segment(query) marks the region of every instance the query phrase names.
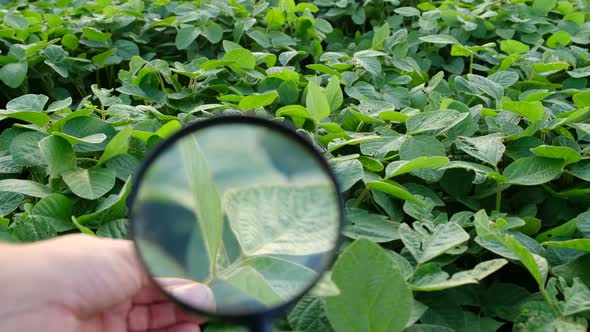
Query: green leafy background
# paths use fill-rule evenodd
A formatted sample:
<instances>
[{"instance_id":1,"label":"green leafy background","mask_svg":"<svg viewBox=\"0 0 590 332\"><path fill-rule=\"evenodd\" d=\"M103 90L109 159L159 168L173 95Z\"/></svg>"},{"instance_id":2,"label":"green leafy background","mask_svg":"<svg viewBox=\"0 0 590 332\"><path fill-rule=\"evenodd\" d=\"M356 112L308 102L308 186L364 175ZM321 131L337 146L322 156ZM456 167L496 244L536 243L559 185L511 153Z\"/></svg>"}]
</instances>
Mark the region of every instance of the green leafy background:
<instances>
[{"instance_id":1,"label":"green leafy background","mask_svg":"<svg viewBox=\"0 0 590 332\"><path fill-rule=\"evenodd\" d=\"M491 331L499 329L519 331L587 331L590 314L590 185L590 92L587 81L590 76L590 10L586 1L533 0L481 1L320 0L301 2L291 0L139 1L2 1L0 14L0 240L26 243L78 231L106 237L127 237L125 199L130 189L129 178L149 149L188 122L225 114L255 114L287 123L314 142L330 161L341 183L347 206L346 240L332 272L314 292L300 301L275 325L282 331ZM230 331L236 328L213 323L205 331Z\"/></svg>"}]
</instances>

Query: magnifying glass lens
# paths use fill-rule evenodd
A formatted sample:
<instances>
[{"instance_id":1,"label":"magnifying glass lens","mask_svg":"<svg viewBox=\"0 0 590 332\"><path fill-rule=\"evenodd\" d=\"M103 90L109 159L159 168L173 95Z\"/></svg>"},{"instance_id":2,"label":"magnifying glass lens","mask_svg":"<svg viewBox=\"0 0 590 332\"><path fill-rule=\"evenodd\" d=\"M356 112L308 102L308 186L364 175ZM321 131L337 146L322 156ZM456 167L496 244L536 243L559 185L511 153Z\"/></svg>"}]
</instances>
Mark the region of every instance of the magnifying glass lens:
<instances>
[{"instance_id":1,"label":"magnifying glass lens","mask_svg":"<svg viewBox=\"0 0 590 332\"><path fill-rule=\"evenodd\" d=\"M132 208L134 237L140 255L147 269L162 289L179 302L198 311L218 315L245 315L263 312L288 302L308 289L328 266L337 241L341 216L337 189L325 164L306 144L281 130L269 126L246 123L220 123L186 133L164 147L146 166L139 178ZM210 289L214 301L205 301L199 292L190 292L191 287Z\"/></svg>"}]
</instances>

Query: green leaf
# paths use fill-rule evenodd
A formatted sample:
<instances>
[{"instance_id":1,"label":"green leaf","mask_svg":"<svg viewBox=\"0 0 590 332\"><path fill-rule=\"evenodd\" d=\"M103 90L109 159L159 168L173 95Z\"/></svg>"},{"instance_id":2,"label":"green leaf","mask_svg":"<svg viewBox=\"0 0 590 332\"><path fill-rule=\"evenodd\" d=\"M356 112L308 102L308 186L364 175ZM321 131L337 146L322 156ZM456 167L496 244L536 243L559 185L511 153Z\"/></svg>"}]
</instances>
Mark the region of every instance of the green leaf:
<instances>
[{"instance_id":1,"label":"green leaf","mask_svg":"<svg viewBox=\"0 0 590 332\"><path fill-rule=\"evenodd\" d=\"M46 136L42 133L34 131L36 132L25 132L15 137L10 146L10 150L13 160L17 165L24 166L42 166L46 165L46 161L41 152L39 144Z\"/></svg>"},{"instance_id":2,"label":"green leaf","mask_svg":"<svg viewBox=\"0 0 590 332\"><path fill-rule=\"evenodd\" d=\"M315 82L311 81L308 84L308 90L306 98L306 105L307 109L314 117L318 121L322 120L330 115L330 105L326 97L319 86Z\"/></svg>"},{"instance_id":3,"label":"green leaf","mask_svg":"<svg viewBox=\"0 0 590 332\"><path fill-rule=\"evenodd\" d=\"M107 145L104 152L101 156L96 165L99 166L103 164L107 161L117 156L127 153L129 146L129 140L132 131L132 127L128 126L118 132Z\"/></svg>"},{"instance_id":4,"label":"green leaf","mask_svg":"<svg viewBox=\"0 0 590 332\"><path fill-rule=\"evenodd\" d=\"M587 67L579 67L568 72L569 75L574 78L581 78L590 76L590 66L585 66Z\"/></svg>"},{"instance_id":5,"label":"green leaf","mask_svg":"<svg viewBox=\"0 0 590 332\"><path fill-rule=\"evenodd\" d=\"M223 60L234 61L236 62L230 66L234 71L238 71L241 69L254 69L256 65L256 57L252 53L252 52L246 49L242 48L236 48L229 51L224 55Z\"/></svg>"},{"instance_id":6,"label":"green leaf","mask_svg":"<svg viewBox=\"0 0 590 332\"><path fill-rule=\"evenodd\" d=\"M567 165L576 163L582 159L580 153L573 149L568 147L560 146L542 145L536 147L530 150L537 156L548 158L559 159L563 160L566 166Z\"/></svg>"},{"instance_id":7,"label":"green leaf","mask_svg":"<svg viewBox=\"0 0 590 332\"><path fill-rule=\"evenodd\" d=\"M103 32L91 27L83 27L82 30L84 37L92 41L102 42L106 42L107 41L111 38L112 34Z\"/></svg>"},{"instance_id":8,"label":"green leaf","mask_svg":"<svg viewBox=\"0 0 590 332\"><path fill-rule=\"evenodd\" d=\"M433 132L434 137L452 128L457 125L467 117L469 113L462 113L455 110L440 110L438 111L422 112L410 117L406 122L407 134L414 135L426 132Z\"/></svg>"},{"instance_id":9,"label":"green leaf","mask_svg":"<svg viewBox=\"0 0 590 332\"><path fill-rule=\"evenodd\" d=\"M50 224L40 221L34 220L24 222L19 224L14 227L14 234L18 237L20 241L25 242L35 242L52 238L57 236L56 230L52 228Z\"/></svg>"},{"instance_id":10,"label":"green leaf","mask_svg":"<svg viewBox=\"0 0 590 332\"><path fill-rule=\"evenodd\" d=\"M340 189L343 191L347 191L349 189L357 182L362 179L364 172L363 167L360 161L355 159L351 160L341 161L335 162L331 162L332 169L336 176L340 185Z\"/></svg>"},{"instance_id":11,"label":"green leaf","mask_svg":"<svg viewBox=\"0 0 590 332\"><path fill-rule=\"evenodd\" d=\"M0 120L4 118L10 118L24 121L35 125L40 127L44 127L46 125L50 122L50 117L43 113L33 112L17 112L0 110Z\"/></svg>"},{"instance_id":12,"label":"green leaf","mask_svg":"<svg viewBox=\"0 0 590 332\"><path fill-rule=\"evenodd\" d=\"M581 251L590 252L590 239L571 239L573 240L559 241L551 241L543 242L542 245L545 246L564 248L577 250Z\"/></svg>"},{"instance_id":13,"label":"green leaf","mask_svg":"<svg viewBox=\"0 0 590 332\"><path fill-rule=\"evenodd\" d=\"M399 7L394 10L395 14L396 13L403 16L408 17L416 16L420 16L420 12L417 8L413 7Z\"/></svg>"},{"instance_id":14,"label":"green leaf","mask_svg":"<svg viewBox=\"0 0 590 332\"><path fill-rule=\"evenodd\" d=\"M218 24L214 22L209 22L204 28L202 32L209 42L213 44L217 43L221 41L223 37L223 28Z\"/></svg>"},{"instance_id":15,"label":"green leaf","mask_svg":"<svg viewBox=\"0 0 590 332\"><path fill-rule=\"evenodd\" d=\"M330 297L326 299L326 313L335 330L341 332L395 332L402 331L410 317L413 299L412 294L399 270L385 251L377 245L367 240L362 239L356 241L341 254L333 269L333 279L341 291L339 296Z\"/></svg>"},{"instance_id":16,"label":"green leaf","mask_svg":"<svg viewBox=\"0 0 590 332\"><path fill-rule=\"evenodd\" d=\"M104 121L92 116L81 116L70 119L66 122L61 132L54 132L53 134L64 138L74 145L73 145L75 152L87 152L102 151L105 149L109 139L115 136L117 132L113 127Z\"/></svg>"},{"instance_id":17,"label":"green leaf","mask_svg":"<svg viewBox=\"0 0 590 332\"><path fill-rule=\"evenodd\" d=\"M297 303L289 313L287 319L294 330L303 331L323 331L327 332L332 331L330 323L326 315L325 308L325 298L319 297L305 296Z\"/></svg>"},{"instance_id":18,"label":"green leaf","mask_svg":"<svg viewBox=\"0 0 590 332\"><path fill-rule=\"evenodd\" d=\"M449 44L459 44L459 42L453 37L449 35L441 34L437 35L430 35L419 37L420 41L436 44L448 45Z\"/></svg>"},{"instance_id":19,"label":"green leaf","mask_svg":"<svg viewBox=\"0 0 590 332\"><path fill-rule=\"evenodd\" d=\"M103 224L98 227L96 234L99 237L113 238L120 239L128 239L128 223L127 219L116 219Z\"/></svg>"},{"instance_id":20,"label":"green leaf","mask_svg":"<svg viewBox=\"0 0 590 332\"><path fill-rule=\"evenodd\" d=\"M538 185L551 181L560 175L565 164L563 160L540 157L530 157L516 160L506 167L502 175L509 179L509 182L513 184L524 185Z\"/></svg>"},{"instance_id":21,"label":"green leaf","mask_svg":"<svg viewBox=\"0 0 590 332\"><path fill-rule=\"evenodd\" d=\"M347 211L346 215L347 221L343 233L347 237L354 239L364 238L377 243L393 241L394 240L399 239L398 229L400 224L389 220L384 216L377 214L372 214L365 210L354 208Z\"/></svg>"},{"instance_id":22,"label":"green leaf","mask_svg":"<svg viewBox=\"0 0 590 332\"><path fill-rule=\"evenodd\" d=\"M503 138L501 135L493 134L475 137L465 137L461 136L456 139L455 143L458 149L459 149L473 157L492 165L496 166L501 159L506 149L503 143Z\"/></svg>"},{"instance_id":23,"label":"green leaf","mask_svg":"<svg viewBox=\"0 0 590 332\"><path fill-rule=\"evenodd\" d=\"M64 181L73 193L80 197L91 200L101 197L112 189L115 184L116 175L115 170L103 168L93 168L89 169L82 169L66 171L61 175Z\"/></svg>"},{"instance_id":24,"label":"green leaf","mask_svg":"<svg viewBox=\"0 0 590 332\"><path fill-rule=\"evenodd\" d=\"M329 82L325 90L325 94L330 107L330 111L333 112L339 109L343 102L343 96L342 91L340 87L340 81L337 76L332 76L329 80Z\"/></svg>"},{"instance_id":25,"label":"green leaf","mask_svg":"<svg viewBox=\"0 0 590 332\"><path fill-rule=\"evenodd\" d=\"M286 20L283 14L280 9L281 8L274 8L270 10L269 10L265 18L267 26L269 29L276 30L280 29L285 22Z\"/></svg>"},{"instance_id":26,"label":"green leaf","mask_svg":"<svg viewBox=\"0 0 590 332\"><path fill-rule=\"evenodd\" d=\"M590 107L590 91L585 91L587 92L582 92L578 93L573 96L573 100L576 105L581 108L584 107Z\"/></svg>"},{"instance_id":27,"label":"green leaf","mask_svg":"<svg viewBox=\"0 0 590 332\"><path fill-rule=\"evenodd\" d=\"M25 197L21 194L12 192L0 192L0 216L5 216L11 213L19 207Z\"/></svg>"},{"instance_id":28,"label":"green leaf","mask_svg":"<svg viewBox=\"0 0 590 332\"><path fill-rule=\"evenodd\" d=\"M540 15L545 15L554 8L557 3L557 0L534 0L532 6L532 8L538 11Z\"/></svg>"},{"instance_id":29,"label":"green leaf","mask_svg":"<svg viewBox=\"0 0 590 332\"><path fill-rule=\"evenodd\" d=\"M419 267L414 275L411 287L413 291L437 291L469 284L476 284L483 279L500 269L509 262L504 259L493 259L479 263L471 270L460 271L455 273L451 276L446 272L441 269L439 264L433 263Z\"/></svg>"},{"instance_id":30,"label":"green leaf","mask_svg":"<svg viewBox=\"0 0 590 332\"><path fill-rule=\"evenodd\" d=\"M570 65L568 63L560 62L552 62L550 63L536 63L532 64L532 67L534 71L538 73L542 73L543 75L547 75L552 74L565 69L568 69Z\"/></svg>"},{"instance_id":31,"label":"green leaf","mask_svg":"<svg viewBox=\"0 0 590 332\"><path fill-rule=\"evenodd\" d=\"M113 48L98 54L92 57L92 61L100 66L104 66L107 62L109 58L117 52L117 48Z\"/></svg>"},{"instance_id":32,"label":"green leaf","mask_svg":"<svg viewBox=\"0 0 590 332\"><path fill-rule=\"evenodd\" d=\"M571 36L568 32L564 31L559 31L551 35L547 40L547 46L551 47L552 48L557 48L569 45L571 41Z\"/></svg>"},{"instance_id":33,"label":"green leaf","mask_svg":"<svg viewBox=\"0 0 590 332\"><path fill-rule=\"evenodd\" d=\"M590 289L578 278L574 278L573 283L571 287L564 287L563 291L565 300L565 304L563 308L563 315L568 316L590 311Z\"/></svg>"},{"instance_id":34,"label":"green leaf","mask_svg":"<svg viewBox=\"0 0 590 332\"><path fill-rule=\"evenodd\" d=\"M20 15L6 14L4 17L4 24L5 24L13 28L20 30L25 30L29 27L30 23L26 18Z\"/></svg>"},{"instance_id":35,"label":"green leaf","mask_svg":"<svg viewBox=\"0 0 590 332\"><path fill-rule=\"evenodd\" d=\"M71 145L68 141L61 137L52 135L45 138L38 142L42 154L45 159L48 166L49 174L53 177L59 177L63 172L75 169L77 166L76 156ZM61 230L57 229L55 230L59 231Z\"/></svg>"},{"instance_id":36,"label":"green leaf","mask_svg":"<svg viewBox=\"0 0 590 332\"><path fill-rule=\"evenodd\" d=\"M411 229L406 223L400 225L399 230L400 238L417 262L421 264L433 259L462 244L469 240L469 235L458 225L454 223L449 223L437 225L427 224L422 224L417 222L413 225L416 230Z\"/></svg>"},{"instance_id":37,"label":"green leaf","mask_svg":"<svg viewBox=\"0 0 590 332\"><path fill-rule=\"evenodd\" d=\"M239 108L243 110L252 110L272 104L277 97L279 96L277 92L273 90L273 91L268 92L260 94L252 95L247 96L242 98L239 103Z\"/></svg>"},{"instance_id":38,"label":"green leaf","mask_svg":"<svg viewBox=\"0 0 590 332\"><path fill-rule=\"evenodd\" d=\"M17 88L22 85L26 77L28 71L28 67L27 62L21 62L19 63L12 63L4 65L0 70L0 79L8 86L12 88Z\"/></svg>"},{"instance_id":39,"label":"green leaf","mask_svg":"<svg viewBox=\"0 0 590 332\"><path fill-rule=\"evenodd\" d=\"M61 44L66 48L72 50L77 49L79 45L79 40L75 35L71 33L66 33L68 34L63 35L61 39Z\"/></svg>"},{"instance_id":40,"label":"green leaf","mask_svg":"<svg viewBox=\"0 0 590 332\"><path fill-rule=\"evenodd\" d=\"M420 169L436 169L445 165L449 163L449 159L446 157L438 157L418 157L412 160L408 161L395 161L389 164L386 169L386 178L390 178L414 171Z\"/></svg>"},{"instance_id":41,"label":"green leaf","mask_svg":"<svg viewBox=\"0 0 590 332\"><path fill-rule=\"evenodd\" d=\"M544 290L548 272L548 262L542 257L532 253L513 236L502 232L490 226L490 222L484 210L480 210L474 217L474 222L476 229L479 238L485 239L490 237L497 241L501 245L507 249L517 257L527 269L535 279L540 288Z\"/></svg>"},{"instance_id":42,"label":"green leaf","mask_svg":"<svg viewBox=\"0 0 590 332\"><path fill-rule=\"evenodd\" d=\"M27 180L13 179L7 179L3 180L0 180L0 192L7 192L20 193L29 196L41 198L45 197L51 194L50 188L46 186L39 183Z\"/></svg>"},{"instance_id":43,"label":"green leaf","mask_svg":"<svg viewBox=\"0 0 590 332\"><path fill-rule=\"evenodd\" d=\"M58 232L64 232L76 229L76 226L72 223L73 205L72 201L62 194L55 193L47 196L39 201L33 208L31 212L31 218L40 222L48 223L54 229Z\"/></svg>"},{"instance_id":44,"label":"green leaf","mask_svg":"<svg viewBox=\"0 0 590 332\"><path fill-rule=\"evenodd\" d=\"M176 35L175 44L178 50L183 50L189 47L193 42L200 34L201 30L194 26L184 27L184 28L180 29Z\"/></svg>"},{"instance_id":45,"label":"green leaf","mask_svg":"<svg viewBox=\"0 0 590 332\"><path fill-rule=\"evenodd\" d=\"M500 43L500 49L504 52L510 55L514 54L518 54L527 53L529 50L529 46L519 41L515 40L501 40Z\"/></svg>"},{"instance_id":46,"label":"green leaf","mask_svg":"<svg viewBox=\"0 0 590 332\"><path fill-rule=\"evenodd\" d=\"M383 48L383 44L390 34L390 28L389 26L386 22L385 24L376 30L373 36L372 43L372 48L376 50L380 50Z\"/></svg>"},{"instance_id":47,"label":"green leaf","mask_svg":"<svg viewBox=\"0 0 590 332\"><path fill-rule=\"evenodd\" d=\"M569 173L580 179L590 182L590 160L583 160L575 164L569 169Z\"/></svg>"},{"instance_id":48,"label":"green leaf","mask_svg":"<svg viewBox=\"0 0 590 332\"><path fill-rule=\"evenodd\" d=\"M435 157L437 156L446 157L446 150L442 143L432 136L422 135L417 136L413 136L405 140L401 145L399 151L400 159L405 160L412 160L419 157ZM412 174L428 181L435 182L439 181L443 174L442 171L426 169L422 169L412 172Z\"/></svg>"},{"instance_id":49,"label":"green leaf","mask_svg":"<svg viewBox=\"0 0 590 332\"><path fill-rule=\"evenodd\" d=\"M554 237L571 237L575 234L577 227L577 220L574 218L558 226L551 229L545 231L536 236L535 240L539 242L545 242L549 240Z\"/></svg>"},{"instance_id":50,"label":"green leaf","mask_svg":"<svg viewBox=\"0 0 590 332\"><path fill-rule=\"evenodd\" d=\"M85 214L77 217L78 222L84 225L94 226L102 224L109 221L125 217L127 213L127 208L126 201L131 189L131 183L129 176L118 194L110 195L103 200L101 200L92 213Z\"/></svg>"},{"instance_id":51,"label":"green leaf","mask_svg":"<svg viewBox=\"0 0 590 332\"><path fill-rule=\"evenodd\" d=\"M479 90L488 95L492 97L497 101L501 100L504 95L504 88L499 84L485 77L477 75L468 74L469 82L476 86Z\"/></svg>"},{"instance_id":52,"label":"green leaf","mask_svg":"<svg viewBox=\"0 0 590 332\"><path fill-rule=\"evenodd\" d=\"M49 99L47 96L39 94L26 94L11 100L6 104L6 109L12 111L18 112L23 111L39 112L43 111L45 105Z\"/></svg>"},{"instance_id":53,"label":"green leaf","mask_svg":"<svg viewBox=\"0 0 590 332\"><path fill-rule=\"evenodd\" d=\"M489 167L479 164L470 162L460 161L451 161L446 165L439 168L439 170L454 169L460 168L463 169L475 172L475 180L472 182L475 184L479 184L483 183L490 174L495 172Z\"/></svg>"},{"instance_id":54,"label":"green leaf","mask_svg":"<svg viewBox=\"0 0 590 332\"><path fill-rule=\"evenodd\" d=\"M422 205L423 203L410 193L407 189L400 185L392 182L378 181L367 183L368 188L386 193L399 199L412 202L418 205Z\"/></svg>"},{"instance_id":55,"label":"green leaf","mask_svg":"<svg viewBox=\"0 0 590 332\"><path fill-rule=\"evenodd\" d=\"M575 259L565 264L559 265L552 268L552 273L557 276L566 279L569 283L576 278L578 278L587 285L590 284L590 271L587 267L590 262L590 254L586 254L578 257Z\"/></svg>"},{"instance_id":56,"label":"green leaf","mask_svg":"<svg viewBox=\"0 0 590 332\"><path fill-rule=\"evenodd\" d=\"M72 222L80 232L85 234L95 236L96 234L89 228L80 224L77 220L75 216L72 216L71 218Z\"/></svg>"}]
</instances>

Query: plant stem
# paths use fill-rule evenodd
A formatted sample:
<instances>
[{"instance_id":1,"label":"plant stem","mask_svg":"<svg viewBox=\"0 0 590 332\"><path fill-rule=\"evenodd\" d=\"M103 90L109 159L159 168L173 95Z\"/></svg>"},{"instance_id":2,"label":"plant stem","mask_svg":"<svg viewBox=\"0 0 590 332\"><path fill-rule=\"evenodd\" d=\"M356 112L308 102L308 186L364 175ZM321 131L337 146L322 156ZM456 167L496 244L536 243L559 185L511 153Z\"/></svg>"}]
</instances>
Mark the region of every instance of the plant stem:
<instances>
[{"instance_id":1,"label":"plant stem","mask_svg":"<svg viewBox=\"0 0 590 332\"><path fill-rule=\"evenodd\" d=\"M355 208L359 207L363 200L368 196L369 192L369 188L367 187L365 187L365 188L361 194L357 199L353 205L353 208Z\"/></svg>"},{"instance_id":2,"label":"plant stem","mask_svg":"<svg viewBox=\"0 0 590 332\"><path fill-rule=\"evenodd\" d=\"M502 184L498 183L497 185L496 200L496 210L498 213L501 212L501 204L502 188Z\"/></svg>"},{"instance_id":3,"label":"plant stem","mask_svg":"<svg viewBox=\"0 0 590 332\"><path fill-rule=\"evenodd\" d=\"M356 130L356 132L360 132L360 131L364 125L365 123L364 121L360 121L360 122L357 127Z\"/></svg>"}]
</instances>

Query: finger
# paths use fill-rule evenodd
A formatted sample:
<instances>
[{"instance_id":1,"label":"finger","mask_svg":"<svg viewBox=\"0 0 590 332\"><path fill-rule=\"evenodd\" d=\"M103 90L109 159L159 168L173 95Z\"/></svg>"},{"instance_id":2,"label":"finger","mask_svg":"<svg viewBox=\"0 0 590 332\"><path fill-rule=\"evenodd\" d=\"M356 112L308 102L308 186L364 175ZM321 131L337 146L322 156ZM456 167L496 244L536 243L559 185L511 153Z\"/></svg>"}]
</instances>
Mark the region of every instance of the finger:
<instances>
[{"instance_id":1,"label":"finger","mask_svg":"<svg viewBox=\"0 0 590 332\"><path fill-rule=\"evenodd\" d=\"M174 326L168 327L162 329L154 330L154 332L201 332L201 330L198 324L190 323L183 323Z\"/></svg>"},{"instance_id":2,"label":"finger","mask_svg":"<svg viewBox=\"0 0 590 332\"><path fill-rule=\"evenodd\" d=\"M155 278L155 281L159 286L164 287L173 286L184 285L194 283L197 281L193 280L181 278L169 277L163 278L165 277L163 277L159 278Z\"/></svg>"},{"instance_id":3,"label":"finger","mask_svg":"<svg viewBox=\"0 0 590 332\"><path fill-rule=\"evenodd\" d=\"M127 316L127 325L130 331L142 331L155 329L159 329L175 325L181 323L201 324L206 322L206 318L200 317L183 312L176 304L169 302L167 303L160 303L148 305L135 305L129 312Z\"/></svg>"},{"instance_id":4,"label":"finger","mask_svg":"<svg viewBox=\"0 0 590 332\"><path fill-rule=\"evenodd\" d=\"M209 287L203 284L195 283L185 285L172 287L169 290L172 296L186 305L201 311L210 312L215 312L216 305L213 292Z\"/></svg>"},{"instance_id":5,"label":"finger","mask_svg":"<svg viewBox=\"0 0 590 332\"><path fill-rule=\"evenodd\" d=\"M167 302L168 300L165 294L160 291L157 287L153 285L149 285L142 288L133 298L133 304L150 304L154 303Z\"/></svg>"}]
</instances>

